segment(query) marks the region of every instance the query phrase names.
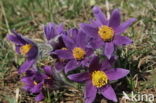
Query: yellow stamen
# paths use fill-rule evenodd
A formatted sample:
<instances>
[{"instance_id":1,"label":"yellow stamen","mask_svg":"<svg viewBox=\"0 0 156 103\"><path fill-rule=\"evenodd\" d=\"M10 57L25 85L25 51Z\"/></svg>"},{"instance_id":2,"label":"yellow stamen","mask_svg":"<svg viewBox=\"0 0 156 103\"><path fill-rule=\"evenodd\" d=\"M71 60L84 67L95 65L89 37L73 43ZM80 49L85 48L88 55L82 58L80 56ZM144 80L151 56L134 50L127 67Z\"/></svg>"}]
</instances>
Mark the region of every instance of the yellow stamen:
<instances>
[{"instance_id":1,"label":"yellow stamen","mask_svg":"<svg viewBox=\"0 0 156 103\"><path fill-rule=\"evenodd\" d=\"M92 83L95 87L99 88L107 84L108 82L108 78L106 74L104 73L106 72L101 71L97 70L99 71L94 71L91 76L92 78Z\"/></svg>"},{"instance_id":2,"label":"yellow stamen","mask_svg":"<svg viewBox=\"0 0 156 103\"><path fill-rule=\"evenodd\" d=\"M114 30L112 28L105 25L101 25L103 26L99 27L98 33L101 38L105 41L109 41L113 39L114 35Z\"/></svg>"},{"instance_id":3,"label":"yellow stamen","mask_svg":"<svg viewBox=\"0 0 156 103\"><path fill-rule=\"evenodd\" d=\"M78 60L81 60L85 57L86 53L84 49L77 47L72 50L74 58Z\"/></svg>"},{"instance_id":4,"label":"yellow stamen","mask_svg":"<svg viewBox=\"0 0 156 103\"><path fill-rule=\"evenodd\" d=\"M35 81L33 82L35 86L36 85L39 84Z\"/></svg>"},{"instance_id":5,"label":"yellow stamen","mask_svg":"<svg viewBox=\"0 0 156 103\"><path fill-rule=\"evenodd\" d=\"M68 49L64 47L62 48L60 49L62 50L68 50Z\"/></svg>"},{"instance_id":6,"label":"yellow stamen","mask_svg":"<svg viewBox=\"0 0 156 103\"><path fill-rule=\"evenodd\" d=\"M25 55L26 54L31 50L32 46L31 44L26 44L20 47L20 53Z\"/></svg>"}]
</instances>

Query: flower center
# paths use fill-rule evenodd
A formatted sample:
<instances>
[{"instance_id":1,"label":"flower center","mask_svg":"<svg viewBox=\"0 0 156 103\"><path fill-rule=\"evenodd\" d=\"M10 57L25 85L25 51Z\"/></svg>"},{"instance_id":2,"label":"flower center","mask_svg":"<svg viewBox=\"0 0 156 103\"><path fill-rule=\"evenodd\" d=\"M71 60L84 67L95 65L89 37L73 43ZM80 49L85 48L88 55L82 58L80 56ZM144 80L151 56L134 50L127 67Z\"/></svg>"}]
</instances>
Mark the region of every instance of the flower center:
<instances>
[{"instance_id":1,"label":"flower center","mask_svg":"<svg viewBox=\"0 0 156 103\"><path fill-rule=\"evenodd\" d=\"M72 50L74 58L78 60L79 60L83 59L86 54L85 50L81 48L77 47Z\"/></svg>"},{"instance_id":2,"label":"flower center","mask_svg":"<svg viewBox=\"0 0 156 103\"><path fill-rule=\"evenodd\" d=\"M31 50L32 46L31 44L26 44L20 47L20 53L25 55L26 54Z\"/></svg>"},{"instance_id":3,"label":"flower center","mask_svg":"<svg viewBox=\"0 0 156 103\"><path fill-rule=\"evenodd\" d=\"M101 71L97 70L99 71L94 71L91 76L92 76L92 83L95 87L99 88L107 84L108 82L108 78L106 74L104 73L106 72Z\"/></svg>"},{"instance_id":4,"label":"flower center","mask_svg":"<svg viewBox=\"0 0 156 103\"><path fill-rule=\"evenodd\" d=\"M113 39L114 35L114 30L112 28L105 25L101 25L103 26L99 27L98 33L101 38L105 41L109 41Z\"/></svg>"}]
</instances>

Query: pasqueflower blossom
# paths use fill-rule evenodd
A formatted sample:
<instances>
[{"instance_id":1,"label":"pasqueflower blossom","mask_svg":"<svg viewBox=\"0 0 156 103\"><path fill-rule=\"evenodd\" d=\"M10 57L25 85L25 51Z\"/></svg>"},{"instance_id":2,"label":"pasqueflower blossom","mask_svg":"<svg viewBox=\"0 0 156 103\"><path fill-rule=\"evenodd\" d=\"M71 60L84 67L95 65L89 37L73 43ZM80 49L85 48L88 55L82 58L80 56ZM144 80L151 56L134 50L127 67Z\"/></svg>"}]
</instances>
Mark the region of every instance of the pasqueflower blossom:
<instances>
[{"instance_id":1,"label":"pasqueflower blossom","mask_svg":"<svg viewBox=\"0 0 156 103\"><path fill-rule=\"evenodd\" d=\"M96 5L93 9L93 13L96 19L97 20L94 20L89 24L84 23L80 24L80 28L87 34L92 36L94 39L94 47L103 47L105 56L109 59L110 59L115 49L115 45L116 46L126 45L132 43L132 40L125 36L121 36L121 32L122 33L137 19L133 18L132 18L126 21L127 22L120 23L120 13L119 9L114 9L109 20L107 20L105 16L102 12L100 8L97 6Z\"/></svg>"},{"instance_id":2,"label":"pasqueflower blossom","mask_svg":"<svg viewBox=\"0 0 156 103\"><path fill-rule=\"evenodd\" d=\"M52 72L51 67L47 66L46 66L43 68L44 72L45 73L41 73L37 71L37 69L30 70L26 71L26 76L21 79L21 80L23 83L24 84L23 89L31 93L36 94L35 100L38 101L40 101L44 99L43 89L44 85L48 85L49 87L52 86L53 81L52 80Z\"/></svg>"},{"instance_id":3,"label":"pasqueflower blossom","mask_svg":"<svg viewBox=\"0 0 156 103\"><path fill-rule=\"evenodd\" d=\"M84 95L85 103L92 103L94 100L96 96L96 93L102 94L104 97L115 102L117 102L117 98L115 93L113 89L110 84L111 81L113 80L117 80L126 76L129 72L130 71L125 69L119 68L113 68L107 60L101 63L99 61L99 57L97 57L95 56L92 60L87 72L83 72L75 74L72 74L68 76L69 79L74 81L77 82L85 82L85 86Z\"/></svg>"},{"instance_id":4,"label":"pasqueflower blossom","mask_svg":"<svg viewBox=\"0 0 156 103\"><path fill-rule=\"evenodd\" d=\"M42 90L44 82L45 77L41 74L39 72L35 71L28 70L26 73L26 76L21 79L21 80L23 83L24 84L23 89L31 93L37 94L36 95L35 100L38 101L42 101L40 100L44 99L44 94L43 96Z\"/></svg>"},{"instance_id":5,"label":"pasqueflower blossom","mask_svg":"<svg viewBox=\"0 0 156 103\"><path fill-rule=\"evenodd\" d=\"M59 59L57 55L52 52L59 49L63 49L66 48L62 38L62 35L66 35L67 34L64 30L64 28L62 24L57 25L53 23L48 23L48 24L44 26L44 33L47 40L47 43L51 45L53 49L54 50L52 50L50 55L54 58L56 59L55 67L58 72L62 71L65 65L66 65L66 61L64 60Z\"/></svg>"},{"instance_id":6,"label":"pasqueflower blossom","mask_svg":"<svg viewBox=\"0 0 156 103\"><path fill-rule=\"evenodd\" d=\"M58 72L59 72L63 70L64 70L65 67L69 60L67 60L60 58L54 53L56 52L52 52L52 55L56 55L55 57L57 57L57 62L56 60L55 67ZM74 28L70 29L68 31L64 32L63 36L64 35L66 35L70 37L73 37L73 33L75 36L78 32L78 29L77 28ZM60 48L63 50L67 50L67 49L64 44L64 47Z\"/></svg>"},{"instance_id":7,"label":"pasqueflower blossom","mask_svg":"<svg viewBox=\"0 0 156 103\"><path fill-rule=\"evenodd\" d=\"M65 46L62 39L61 35L65 34L64 33L64 28L62 24L57 25L53 23L48 23L48 24L44 26L44 33L47 41L53 48L53 50L60 49L63 47L65 47Z\"/></svg>"},{"instance_id":8,"label":"pasqueflower blossom","mask_svg":"<svg viewBox=\"0 0 156 103\"><path fill-rule=\"evenodd\" d=\"M20 66L19 71L21 73L25 72L26 70L32 67L32 66L36 61L38 54L38 48L36 44L37 43L35 43L29 39L26 38L19 34L14 31L13 30L12 34L7 35L7 39L13 42L14 44L15 42L16 52L25 56L26 56L26 61Z\"/></svg>"},{"instance_id":9,"label":"pasqueflower blossom","mask_svg":"<svg viewBox=\"0 0 156 103\"><path fill-rule=\"evenodd\" d=\"M87 38L88 39L85 33L81 31L80 31L77 29L73 29L72 35L69 34L62 36L66 47L65 49L62 49L54 51L54 52L59 58L63 60L67 60L68 62L65 67L65 69L64 67L66 73L71 70L73 70L80 66L86 66L90 55L93 53L93 49L89 46L88 47L88 42Z\"/></svg>"}]
</instances>

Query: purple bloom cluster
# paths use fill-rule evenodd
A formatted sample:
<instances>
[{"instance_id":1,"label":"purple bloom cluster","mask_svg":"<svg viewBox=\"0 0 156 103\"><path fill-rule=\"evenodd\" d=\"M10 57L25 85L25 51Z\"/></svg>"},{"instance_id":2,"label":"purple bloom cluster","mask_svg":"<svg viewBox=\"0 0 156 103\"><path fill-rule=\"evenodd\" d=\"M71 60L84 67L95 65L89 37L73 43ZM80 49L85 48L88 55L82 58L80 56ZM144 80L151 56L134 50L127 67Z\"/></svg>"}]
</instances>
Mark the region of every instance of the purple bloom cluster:
<instances>
[{"instance_id":1,"label":"purple bloom cluster","mask_svg":"<svg viewBox=\"0 0 156 103\"><path fill-rule=\"evenodd\" d=\"M96 18L87 23L81 23L79 28L74 28L67 30L65 30L62 24L58 25L53 23L49 23L44 26L45 45L50 45L51 49L48 52L51 57L56 60L55 64L51 67L52 66L45 66L41 71L36 65L37 61L40 56L40 51L38 44L29 39L22 36L14 31L6 37L15 44L17 54L18 53L24 55L26 58L25 62L19 67L19 73L24 73L27 75L20 80L24 83L23 89L31 93L36 94L35 100L38 101L43 100L45 96L42 89L45 89L45 84L51 86L53 85L53 81L55 80L55 76L53 76L53 69L56 69L57 73L63 73L67 75L67 78L75 82L81 83L85 83L84 88L84 99L85 103L92 103L95 98L97 93L102 95L109 100L117 102L117 98L115 92L111 86L111 81L118 80L126 76L129 72L129 70L121 68L114 68L113 63L117 60L116 51L117 47L120 46L131 44L132 40L126 36L120 35L137 19L132 18L127 21L123 23L120 23L120 13L119 9L113 10L110 19L107 19L98 6L93 7L93 13ZM98 54L96 53L99 49L102 53ZM72 72L76 70L78 73Z\"/></svg>"},{"instance_id":2,"label":"purple bloom cluster","mask_svg":"<svg viewBox=\"0 0 156 103\"><path fill-rule=\"evenodd\" d=\"M36 101L40 101L45 98L44 97L44 96L42 92L43 90L43 86L46 85L52 86L52 81L53 83L52 77L53 79L51 67L47 66L46 66L43 68L44 72L45 73L42 73L36 70L38 69L34 68L35 69L31 70L26 71L26 76L21 79L21 80L23 83L24 84L23 89L29 92L37 95L35 98Z\"/></svg>"}]
</instances>

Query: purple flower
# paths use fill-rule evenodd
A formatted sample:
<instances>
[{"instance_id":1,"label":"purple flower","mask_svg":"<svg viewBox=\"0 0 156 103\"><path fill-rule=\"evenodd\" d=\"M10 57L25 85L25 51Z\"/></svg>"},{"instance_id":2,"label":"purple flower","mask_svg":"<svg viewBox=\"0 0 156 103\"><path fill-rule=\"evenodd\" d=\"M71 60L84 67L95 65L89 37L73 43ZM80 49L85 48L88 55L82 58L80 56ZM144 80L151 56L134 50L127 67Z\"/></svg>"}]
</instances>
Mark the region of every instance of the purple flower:
<instances>
[{"instance_id":1,"label":"purple flower","mask_svg":"<svg viewBox=\"0 0 156 103\"><path fill-rule=\"evenodd\" d=\"M48 23L48 24L44 26L44 33L48 43L49 44L53 47L53 50L52 50L50 55L54 58L56 59L55 67L58 72L62 71L64 67L66 64L65 60L63 60L59 59L57 55L52 52L59 49L63 49L66 48L62 38L62 35L66 35L67 34L64 30L64 29L63 25L59 24L61 25L57 25L53 23Z\"/></svg>"},{"instance_id":2,"label":"purple flower","mask_svg":"<svg viewBox=\"0 0 156 103\"><path fill-rule=\"evenodd\" d=\"M86 24L84 23L80 24L81 29L87 34L92 36L94 39L94 47L104 47L104 53L107 58L110 59L114 51L115 47L115 46L126 45L132 43L132 42L129 38L125 36L121 36L120 34L124 32L136 19L134 18L132 18L123 23L120 23L120 13L119 9L114 9L109 20L107 20L105 16L102 12L100 8L97 6L96 5L93 9L94 17L95 15L96 20L93 20L91 24Z\"/></svg>"},{"instance_id":3,"label":"purple flower","mask_svg":"<svg viewBox=\"0 0 156 103\"><path fill-rule=\"evenodd\" d=\"M52 71L50 66L46 66L43 68L44 72L45 73L41 73L37 71L37 69L30 70L26 71L26 76L21 79L21 80L24 84L23 89L31 93L36 94L35 100L38 101L40 101L44 99L43 90L43 88L44 90L43 85L44 87L48 85L48 87L51 87L53 83L52 76Z\"/></svg>"},{"instance_id":4,"label":"purple flower","mask_svg":"<svg viewBox=\"0 0 156 103\"><path fill-rule=\"evenodd\" d=\"M26 76L21 79L21 80L24 84L23 89L31 93L37 94L37 96L35 98L36 101L42 101L40 100L44 99L44 94L43 96L42 90L44 82L45 77L41 74L39 72L35 71L28 70L26 73Z\"/></svg>"},{"instance_id":5,"label":"purple flower","mask_svg":"<svg viewBox=\"0 0 156 103\"><path fill-rule=\"evenodd\" d=\"M62 35L64 34L64 28L62 24L57 25L53 23L48 23L48 24L44 26L44 33L46 38L48 42L53 48L53 50L60 49L63 47L65 47L61 36Z\"/></svg>"},{"instance_id":6,"label":"purple flower","mask_svg":"<svg viewBox=\"0 0 156 103\"><path fill-rule=\"evenodd\" d=\"M55 53L56 52L52 52L52 55L55 55L56 60L55 67L57 71L58 72L60 72L65 69L63 68L65 67L69 60L66 60L58 57ZM64 34L70 37L72 37L73 34L77 35L76 34L78 33L78 29L74 28L69 30L63 33L66 33ZM66 50L67 50L66 46L64 45L65 46L59 49ZM57 50L56 48L55 50Z\"/></svg>"},{"instance_id":7,"label":"purple flower","mask_svg":"<svg viewBox=\"0 0 156 103\"><path fill-rule=\"evenodd\" d=\"M44 99L45 98L42 92L41 92L35 97L35 101L39 102L40 101Z\"/></svg>"},{"instance_id":8,"label":"purple flower","mask_svg":"<svg viewBox=\"0 0 156 103\"><path fill-rule=\"evenodd\" d=\"M88 46L88 42L87 38L88 39L84 32L80 31L77 29L72 29L72 35L68 34L66 37L66 35L62 36L63 38L64 44L65 42L66 49L62 49L54 51L55 54L60 58L64 60L68 60L68 62L65 67L65 73L67 73L67 72L75 69L80 66L86 66L88 61L89 57L93 52L92 48Z\"/></svg>"},{"instance_id":9,"label":"purple flower","mask_svg":"<svg viewBox=\"0 0 156 103\"><path fill-rule=\"evenodd\" d=\"M35 70L31 71L33 70L29 70L27 71L26 72L26 76L21 79L21 80L24 84L24 85L23 89L32 93L37 93L41 92L44 82L45 77L46 79L45 75L42 74Z\"/></svg>"},{"instance_id":10,"label":"purple flower","mask_svg":"<svg viewBox=\"0 0 156 103\"><path fill-rule=\"evenodd\" d=\"M102 94L104 97L115 102L117 102L117 98L115 93L109 82L113 80L117 80L124 77L125 76L129 73L129 70L127 70L120 68L112 68L108 60L104 61L101 65L101 63L99 63L99 59L98 57L94 57L92 60L90 65L88 69L89 71L90 72L85 72L74 74L69 75L68 78L76 82L85 82L85 88L84 93L85 103L92 103L94 100L96 96L96 93Z\"/></svg>"},{"instance_id":11,"label":"purple flower","mask_svg":"<svg viewBox=\"0 0 156 103\"><path fill-rule=\"evenodd\" d=\"M32 41L31 40L24 37L23 37L19 34L14 31L11 33L13 34L7 35L7 39L13 42L14 44L15 42L16 52L18 53L26 56L27 57L25 62L20 66L19 71L21 73L25 72L26 70L32 67L32 66L36 61L38 54L38 48L36 44Z\"/></svg>"}]
</instances>

